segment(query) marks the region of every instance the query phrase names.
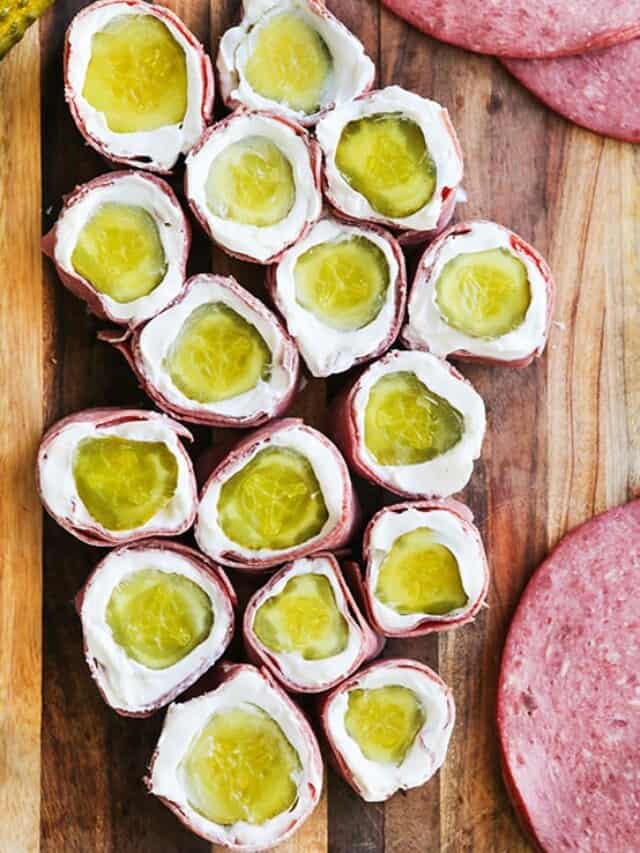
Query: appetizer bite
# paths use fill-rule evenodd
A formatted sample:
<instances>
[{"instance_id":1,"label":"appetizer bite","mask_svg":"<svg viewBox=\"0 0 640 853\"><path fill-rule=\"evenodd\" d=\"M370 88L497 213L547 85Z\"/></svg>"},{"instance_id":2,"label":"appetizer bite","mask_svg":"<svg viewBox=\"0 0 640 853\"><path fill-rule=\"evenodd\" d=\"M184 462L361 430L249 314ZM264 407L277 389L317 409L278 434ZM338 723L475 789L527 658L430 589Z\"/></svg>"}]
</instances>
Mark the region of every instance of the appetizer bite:
<instances>
[{"instance_id":1,"label":"appetizer bite","mask_svg":"<svg viewBox=\"0 0 640 853\"><path fill-rule=\"evenodd\" d=\"M441 357L451 356L457 359L524 367L544 351L550 327L554 288L551 270L539 253L511 230L492 222L480 220L456 224L439 237L424 253L417 268L409 299L409 321L403 331L403 339L410 348L427 350Z\"/></svg>"},{"instance_id":2,"label":"appetizer bite","mask_svg":"<svg viewBox=\"0 0 640 853\"><path fill-rule=\"evenodd\" d=\"M146 781L150 792L161 799L189 829L205 839L240 853L270 848L291 836L312 813L320 800L323 778L323 764L316 737L302 712L266 672L249 665L222 664L216 669L223 679L216 689L187 702L170 705Z\"/></svg>"},{"instance_id":3,"label":"appetizer bite","mask_svg":"<svg viewBox=\"0 0 640 853\"><path fill-rule=\"evenodd\" d=\"M147 540L139 543L119 547L108 554L98 565L76 598L76 607L82 623L85 656L91 673L105 702L121 715L140 717L150 715L188 688L223 655L232 637L234 624L235 593L223 571L196 551L180 544L161 540Z\"/></svg>"},{"instance_id":4,"label":"appetizer bite","mask_svg":"<svg viewBox=\"0 0 640 853\"><path fill-rule=\"evenodd\" d=\"M486 423L484 402L471 384L447 362L428 353L394 350L367 368L337 399L333 419L334 437L350 466L360 475L398 495L414 498L432 498L447 497L462 489L471 477L474 460L480 456Z\"/></svg>"},{"instance_id":5,"label":"appetizer bite","mask_svg":"<svg viewBox=\"0 0 640 853\"><path fill-rule=\"evenodd\" d=\"M391 86L370 93L336 108L318 122L316 135L324 154L324 188L328 200L338 215L346 219L380 224L400 232L400 243L420 242L431 238L445 228L453 213L456 201L456 191L462 179L463 165L460 146L446 110L437 103L396 86Z\"/></svg>"},{"instance_id":6,"label":"appetizer bite","mask_svg":"<svg viewBox=\"0 0 640 853\"><path fill-rule=\"evenodd\" d=\"M53 260L60 280L75 295L84 300L92 314L119 324L134 327L160 312L180 294L184 285L191 238L190 226L170 186L158 177L141 172L121 171L102 175L77 188L66 198L55 225L43 239L43 251Z\"/></svg>"},{"instance_id":7,"label":"appetizer bite","mask_svg":"<svg viewBox=\"0 0 640 853\"><path fill-rule=\"evenodd\" d=\"M479 531L472 523L473 517L467 506L455 500L447 500L396 504L383 508L370 520L365 532L363 546L365 574L358 579L369 620L376 631L388 637L416 637L458 626L473 620L485 601L489 579L487 559Z\"/></svg>"},{"instance_id":8,"label":"appetizer bite","mask_svg":"<svg viewBox=\"0 0 640 853\"><path fill-rule=\"evenodd\" d=\"M242 20L239 25L226 31L220 40L217 65L221 93L226 105L232 109L239 106L278 113L306 125L314 124L326 110L350 100L366 91L373 81L375 70L360 41L317 0L244 0Z\"/></svg>"},{"instance_id":9,"label":"appetizer bite","mask_svg":"<svg viewBox=\"0 0 640 853\"><path fill-rule=\"evenodd\" d=\"M209 274L200 274L190 279L181 295L171 306L128 337L108 332L100 335L124 354L146 391L158 407L182 420L206 425L245 427L255 426L281 414L292 399L297 387L299 358L295 344L273 313L232 278Z\"/></svg>"},{"instance_id":10,"label":"appetizer bite","mask_svg":"<svg viewBox=\"0 0 640 853\"><path fill-rule=\"evenodd\" d=\"M230 254L245 260L266 264L274 262L282 252L302 236L321 213L320 171L321 159L316 143L301 126L277 116L264 113L238 111L210 127L186 159L185 192L194 214L213 241Z\"/></svg>"},{"instance_id":11,"label":"appetizer bite","mask_svg":"<svg viewBox=\"0 0 640 853\"><path fill-rule=\"evenodd\" d=\"M347 542L357 521L358 507L346 464L336 447L321 433L297 419L283 419L261 428L244 439L214 468L201 493L195 533L200 548L213 559L225 565L248 571L259 571L322 550L336 550Z\"/></svg>"},{"instance_id":12,"label":"appetizer bite","mask_svg":"<svg viewBox=\"0 0 640 853\"><path fill-rule=\"evenodd\" d=\"M243 627L245 646L250 657L256 664L266 666L287 690L308 693L324 692L338 684L381 650L382 641L371 629L361 614L343 578L339 564L334 555L325 552L298 559L279 570L250 600L245 611Z\"/></svg>"},{"instance_id":13,"label":"appetizer bite","mask_svg":"<svg viewBox=\"0 0 640 853\"><path fill-rule=\"evenodd\" d=\"M191 434L180 424L156 412L131 409L104 408L84 410L59 421L44 434L38 453L37 474L39 491L44 507L54 520L78 539L96 546L107 546L128 543L150 536L175 536L192 527L197 507L197 490L192 464L180 439L191 439Z\"/></svg>"},{"instance_id":14,"label":"appetizer bite","mask_svg":"<svg viewBox=\"0 0 640 853\"><path fill-rule=\"evenodd\" d=\"M306 236L285 252L276 265L270 268L267 283L276 306L285 319L289 332L296 341L303 359L312 375L322 377L346 371L354 365L375 358L389 348L397 336L404 315L406 286L405 262L399 244L389 233L373 226L350 225L331 219L323 219L316 223Z\"/></svg>"},{"instance_id":15,"label":"appetizer bite","mask_svg":"<svg viewBox=\"0 0 640 853\"><path fill-rule=\"evenodd\" d=\"M211 117L214 89L211 63L201 44L178 17L168 9L139 0L100 0L78 12L66 32L64 56L65 97L76 125L87 142L109 160L162 173L170 172L181 154L187 153L199 138Z\"/></svg>"},{"instance_id":16,"label":"appetizer bite","mask_svg":"<svg viewBox=\"0 0 640 853\"><path fill-rule=\"evenodd\" d=\"M323 699L321 705L321 722L334 765L345 780L365 800L371 802L385 801L397 791L418 787L428 781L444 762L455 719L455 708L451 691L435 672L417 661L406 659L389 659L374 663L347 679Z\"/></svg>"}]
</instances>

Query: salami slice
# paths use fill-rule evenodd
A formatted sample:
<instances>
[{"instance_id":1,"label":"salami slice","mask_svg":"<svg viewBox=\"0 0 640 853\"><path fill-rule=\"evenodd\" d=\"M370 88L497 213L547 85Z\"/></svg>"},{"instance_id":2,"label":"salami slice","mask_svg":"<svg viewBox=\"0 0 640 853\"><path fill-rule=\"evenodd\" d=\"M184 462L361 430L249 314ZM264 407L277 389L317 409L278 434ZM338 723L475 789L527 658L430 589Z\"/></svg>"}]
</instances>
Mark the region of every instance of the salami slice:
<instances>
[{"instance_id":1,"label":"salami slice","mask_svg":"<svg viewBox=\"0 0 640 853\"><path fill-rule=\"evenodd\" d=\"M386 6L420 30L439 39L473 51L500 56L527 58L545 58L581 53L587 50L608 47L640 36L640 0L538 0L534 3L529 0L383 0Z\"/></svg>"},{"instance_id":2,"label":"salami slice","mask_svg":"<svg viewBox=\"0 0 640 853\"><path fill-rule=\"evenodd\" d=\"M640 86L640 38L622 44L576 56L545 60L504 60L505 67L526 87L552 109L577 124L604 135L632 142L640 142L640 107L637 96Z\"/></svg>"},{"instance_id":3,"label":"salami slice","mask_svg":"<svg viewBox=\"0 0 640 853\"><path fill-rule=\"evenodd\" d=\"M505 781L524 826L544 851L631 853L637 851L640 834L640 787L637 780L640 761L640 616L637 604L640 593L640 499L599 516L571 532L540 567L526 589L513 620L504 650L499 684L497 712Z\"/></svg>"}]
</instances>

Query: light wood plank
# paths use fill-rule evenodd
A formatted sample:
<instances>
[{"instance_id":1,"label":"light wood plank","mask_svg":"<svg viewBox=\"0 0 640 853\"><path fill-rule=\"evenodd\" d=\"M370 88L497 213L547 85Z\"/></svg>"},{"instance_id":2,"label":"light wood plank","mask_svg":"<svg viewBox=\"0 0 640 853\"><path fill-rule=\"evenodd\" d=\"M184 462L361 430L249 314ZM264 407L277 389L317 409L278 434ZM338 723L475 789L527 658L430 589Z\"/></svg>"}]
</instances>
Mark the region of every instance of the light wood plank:
<instances>
[{"instance_id":1,"label":"light wood plank","mask_svg":"<svg viewBox=\"0 0 640 853\"><path fill-rule=\"evenodd\" d=\"M36 852L39 848L41 679L41 547L41 508L35 491L34 472L35 455L42 428L42 286L40 252L40 74L38 26L32 27L22 41L0 65L0 265L3 280L0 289L0 387L4 396L0 411L0 470L3 476L0 503L0 698L0 849L9 853Z\"/></svg>"}]
</instances>

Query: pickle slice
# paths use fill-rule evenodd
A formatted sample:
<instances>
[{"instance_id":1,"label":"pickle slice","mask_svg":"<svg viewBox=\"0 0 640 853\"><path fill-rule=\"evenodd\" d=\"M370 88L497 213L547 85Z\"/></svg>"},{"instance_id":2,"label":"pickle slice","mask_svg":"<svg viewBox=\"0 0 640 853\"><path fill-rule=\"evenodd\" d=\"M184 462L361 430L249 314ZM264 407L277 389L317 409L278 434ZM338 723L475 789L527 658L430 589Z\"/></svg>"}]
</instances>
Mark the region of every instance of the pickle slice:
<instances>
[{"instance_id":1,"label":"pickle slice","mask_svg":"<svg viewBox=\"0 0 640 853\"><path fill-rule=\"evenodd\" d=\"M302 454L290 448L268 447L258 452L250 461L223 484L218 501L218 521L226 536L243 547L256 551L262 549L276 550L290 548L308 540L321 531L329 516L320 486L312 466Z\"/></svg>"},{"instance_id":2,"label":"pickle slice","mask_svg":"<svg viewBox=\"0 0 640 853\"><path fill-rule=\"evenodd\" d=\"M371 388L365 410L365 444L379 465L412 465L428 461L447 451L459 442L464 430L464 416L444 398L432 391L411 372L399 371L383 375Z\"/></svg>"},{"instance_id":3,"label":"pickle slice","mask_svg":"<svg viewBox=\"0 0 640 853\"><path fill-rule=\"evenodd\" d=\"M348 733L356 742L367 759L384 764L400 765L404 760L416 737L426 720L426 715L422 704L414 692L408 688L396 684L372 689L356 689L349 692L347 710L345 714L345 726Z\"/></svg>"},{"instance_id":4,"label":"pickle slice","mask_svg":"<svg viewBox=\"0 0 640 853\"><path fill-rule=\"evenodd\" d=\"M104 114L108 128L117 134L149 131L183 122L187 109L187 75L185 53L163 22L151 15L142 14L117 17L92 36L91 54L83 86L83 96L93 108Z\"/></svg>"},{"instance_id":5,"label":"pickle slice","mask_svg":"<svg viewBox=\"0 0 640 853\"><path fill-rule=\"evenodd\" d=\"M437 305L448 325L471 337L494 339L518 328L523 322L531 301L530 287L526 267L522 261L504 247L490 250L459 254L446 263L436 282L435 288Z\"/></svg>"},{"instance_id":6,"label":"pickle slice","mask_svg":"<svg viewBox=\"0 0 640 853\"><path fill-rule=\"evenodd\" d=\"M402 615L420 613L442 615L463 607L469 602L464 589L457 560L449 548L437 541L434 531L426 527L421 527L397 537L381 565L375 591L376 598Z\"/></svg>"},{"instance_id":7,"label":"pickle slice","mask_svg":"<svg viewBox=\"0 0 640 853\"><path fill-rule=\"evenodd\" d=\"M151 293L166 276L167 266L164 250L156 223L148 211L141 207L114 203L102 204L81 230L71 258L74 270L93 285L96 290L107 295L119 303L128 303Z\"/></svg>"},{"instance_id":8,"label":"pickle slice","mask_svg":"<svg viewBox=\"0 0 640 853\"><path fill-rule=\"evenodd\" d=\"M273 225L281 221L288 215L295 201L295 186L291 164L287 158L276 145L265 137L254 136L232 143L222 150L212 162L207 179L206 192L207 204L214 215L240 223L262 227Z\"/></svg>"},{"instance_id":9,"label":"pickle slice","mask_svg":"<svg viewBox=\"0 0 640 853\"><path fill-rule=\"evenodd\" d=\"M436 187L436 166L427 147L421 128L414 122L396 113L383 113L358 119L348 123L342 132L335 155L336 164L343 177L353 188L367 199L372 208L382 215L397 218L409 216L424 207L432 197Z\"/></svg>"},{"instance_id":10,"label":"pickle slice","mask_svg":"<svg viewBox=\"0 0 640 853\"><path fill-rule=\"evenodd\" d=\"M261 709L248 703L243 706L214 714L191 744L182 763L183 776L189 804L199 813L215 823L228 826L240 821L255 825L260 825L293 807L298 797L297 785L293 776L301 771L299 756L276 721Z\"/></svg>"},{"instance_id":11,"label":"pickle slice","mask_svg":"<svg viewBox=\"0 0 640 853\"><path fill-rule=\"evenodd\" d=\"M164 365L176 387L188 398L204 404L229 399L252 389L262 380L268 380L271 373L272 355L263 337L255 327L233 309L221 302L203 304L195 309L183 324L165 359Z\"/></svg>"},{"instance_id":12,"label":"pickle slice","mask_svg":"<svg viewBox=\"0 0 640 853\"><path fill-rule=\"evenodd\" d=\"M332 70L332 56L327 45L319 33L299 16L291 13L283 13L272 17L258 29L253 44L253 49L244 69L244 75L254 91L266 98L286 105L295 110L309 114L318 111Z\"/></svg>"},{"instance_id":13,"label":"pickle slice","mask_svg":"<svg viewBox=\"0 0 640 853\"><path fill-rule=\"evenodd\" d=\"M267 599L256 611L253 626L254 632L265 646L275 652L297 652L306 660L321 660L338 654L346 648L348 640L348 627L345 619L338 609L332 587L326 576L314 573L296 576L288 580L281 592Z\"/></svg>"},{"instance_id":14,"label":"pickle slice","mask_svg":"<svg viewBox=\"0 0 640 853\"><path fill-rule=\"evenodd\" d=\"M178 465L175 456L164 443L133 440L113 436L83 439L77 446L73 463L73 474L78 494L90 515L106 529L116 531L133 529L144 525L169 503L176 490L178 478Z\"/></svg>"},{"instance_id":15,"label":"pickle slice","mask_svg":"<svg viewBox=\"0 0 640 853\"><path fill-rule=\"evenodd\" d=\"M129 657L151 669L157 670L172 666L188 654L209 636L214 620L210 599L203 589L190 579L178 573L169 573L153 568L146 568L134 572L126 577L113 589L106 608L106 619L115 640L124 650Z\"/></svg>"},{"instance_id":16,"label":"pickle slice","mask_svg":"<svg viewBox=\"0 0 640 853\"><path fill-rule=\"evenodd\" d=\"M389 282L389 269L384 253L376 244L364 237L356 236L347 239L322 243L312 247L299 256L295 264L294 275L297 302L328 326L343 331L352 331L366 326L378 316L384 304Z\"/></svg>"},{"instance_id":17,"label":"pickle slice","mask_svg":"<svg viewBox=\"0 0 640 853\"><path fill-rule=\"evenodd\" d=\"M7 52L23 37L26 31L44 12L55 0L4 0L0 5L0 61Z\"/></svg>"}]
</instances>

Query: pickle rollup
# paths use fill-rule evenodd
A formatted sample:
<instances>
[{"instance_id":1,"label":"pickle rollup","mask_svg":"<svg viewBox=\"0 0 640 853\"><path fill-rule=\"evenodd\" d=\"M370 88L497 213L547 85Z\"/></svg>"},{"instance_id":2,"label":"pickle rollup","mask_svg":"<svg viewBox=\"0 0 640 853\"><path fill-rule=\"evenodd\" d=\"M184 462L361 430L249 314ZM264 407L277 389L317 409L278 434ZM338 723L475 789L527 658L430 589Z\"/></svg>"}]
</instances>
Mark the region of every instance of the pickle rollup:
<instances>
[{"instance_id":1,"label":"pickle rollup","mask_svg":"<svg viewBox=\"0 0 640 853\"><path fill-rule=\"evenodd\" d=\"M92 314L119 324L135 327L167 307L181 292L184 286L191 235L190 226L171 187L155 175L127 170L108 173L79 186L66 198L55 225L42 240L42 249L54 262L60 281L75 295L84 300Z\"/></svg>"},{"instance_id":2,"label":"pickle rollup","mask_svg":"<svg viewBox=\"0 0 640 853\"><path fill-rule=\"evenodd\" d=\"M288 690L303 693L318 693L331 689L381 650L383 640L371 630L361 613L344 579L337 559L331 553L323 552L299 559L283 567L253 595L245 610L243 628L245 647L254 664L266 666L277 680Z\"/></svg>"},{"instance_id":3,"label":"pickle rollup","mask_svg":"<svg viewBox=\"0 0 640 853\"><path fill-rule=\"evenodd\" d=\"M223 427L252 427L278 416L287 408L297 389L299 360L296 346L275 315L260 301L238 284L233 278L201 273L189 280L179 298L160 314L128 336L106 331L99 336L119 349L128 361L146 392L157 406L173 416L192 423Z\"/></svg>"},{"instance_id":4,"label":"pickle rollup","mask_svg":"<svg viewBox=\"0 0 640 853\"><path fill-rule=\"evenodd\" d=\"M239 853L248 853L269 848L289 838L313 812L321 797L323 778L323 762L314 732L301 711L267 672L247 664L223 664L213 670L220 683L215 689L189 701L170 705L145 781L150 792L156 796L193 832L205 839Z\"/></svg>"},{"instance_id":5,"label":"pickle rollup","mask_svg":"<svg viewBox=\"0 0 640 853\"><path fill-rule=\"evenodd\" d=\"M429 246L419 261L411 289L408 307L409 320L402 333L403 341L412 349L421 349L442 357L524 368L544 351L551 324L555 288L551 270L540 253L511 230L492 222L479 220L459 223L450 228Z\"/></svg>"},{"instance_id":6,"label":"pickle rollup","mask_svg":"<svg viewBox=\"0 0 640 853\"><path fill-rule=\"evenodd\" d=\"M384 508L373 516L366 528L363 541L364 574L354 570L351 576L358 588L370 623L379 633L388 637L417 637L459 626L473 620L485 602L489 580L489 569L483 544L469 508L456 499L398 503Z\"/></svg>"},{"instance_id":7,"label":"pickle rollup","mask_svg":"<svg viewBox=\"0 0 640 853\"><path fill-rule=\"evenodd\" d=\"M447 497L461 490L471 477L474 460L480 455L486 424L484 403L471 384L447 362L428 353L392 350L381 359L365 369L336 399L332 419L333 436L352 469L358 474L398 495L413 499Z\"/></svg>"},{"instance_id":8,"label":"pickle rollup","mask_svg":"<svg viewBox=\"0 0 640 853\"><path fill-rule=\"evenodd\" d=\"M231 109L239 107L268 110L293 119L305 126L311 126L328 110L367 91L373 82L375 68L358 39L318 0L275 0L265 3L254 0L245 0L242 6L242 17L238 25L227 30L221 38L216 62L220 91L226 106Z\"/></svg>"},{"instance_id":9,"label":"pickle rollup","mask_svg":"<svg viewBox=\"0 0 640 853\"><path fill-rule=\"evenodd\" d=\"M194 214L211 239L230 255L259 264L273 264L283 251L298 240L319 217L322 209L321 182L321 153L317 143L302 126L288 119L267 113L238 110L207 129L186 160L185 193Z\"/></svg>"},{"instance_id":10,"label":"pickle rollup","mask_svg":"<svg viewBox=\"0 0 640 853\"><path fill-rule=\"evenodd\" d=\"M76 597L76 608L82 623L85 655L91 674L105 702L121 715L135 717L148 716L183 692L217 661L225 651L233 634L236 599L234 590L222 569L193 549L178 543L159 539L150 539L113 549L96 567Z\"/></svg>"},{"instance_id":11,"label":"pickle rollup","mask_svg":"<svg viewBox=\"0 0 640 853\"><path fill-rule=\"evenodd\" d=\"M430 241L446 227L454 211L458 186L462 180L463 168L461 148L447 111L437 103L394 85L366 94L333 110L318 122L316 134L324 155L323 186L326 198L337 216L348 221L378 224L397 233L401 245Z\"/></svg>"},{"instance_id":12,"label":"pickle rollup","mask_svg":"<svg viewBox=\"0 0 640 853\"><path fill-rule=\"evenodd\" d=\"M261 571L321 550L338 549L348 542L358 521L359 509L346 464L335 445L321 433L297 419L289 418L270 423L241 440L212 471L201 492L195 534L199 547L213 559L223 565L250 572Z\"/></svg>"},{"instance_id":13,"label":"pickle rollup","mask_svg":"<svg viewBox=\"0 0 640 853\"><path fill-rule=\"evenodd\" d=\"M137 0L100 0L83 9L75 16L66 32L64 54L65 97L76 126L87 142L109 161L169 174L181 154L186 154L196 142L211 118L214 94L214 82L211 62L202 45L179 18L169 9Z\"/></svg>"},{"instance_id":14,"label":"pickle rollup","mask_svg":"<svg viewBox=\"0 0 640 853\"><path fill-rule=\"evenodd\" d=\"M132 409L102 408L85 410L58 421L45 433L39 448L37 464L38 487L44 507L56 522L77 538L89 544L106 547L128 543L152 536L176 536L188 530L193 525L197 503L197 489L192 464L180 439L191 440L191 434L184 426L157 412Z\"/></svg>"},{"instance_id":15,"label":"pickle rollup","mask_svg":"<svg viewBox=\"0 0 640 853\"><path fill-rule=\"evenodd\" d=\"M351 787L365 800L371 802L385 801L397 791L417 787L428 781L444 762L455 719L455 707L451 691L438 675L428 667L416 661L398 658L379 661L364 668L338 686L320 701L319 714L333 765Z\"/></svg>"},{"instance_id":16,"label":"pickle rollup","mask_svg":"<svg viewBox=\"0 0 640 853\"><path fill-rule=\"evenodd\" d=\"M406 293L406 272L404 258L399 244L390 233L372 225L350 225L331 219L323 219L313 225L309 233L283 254L276 265L270 267L267 274L267 285L274 303L285 319L289 331L296 341L306 365L313 375L322 377L346 371L353 366L376 358L388 349L397 337L404 313Z\"/></svg>"}]
</instances>

